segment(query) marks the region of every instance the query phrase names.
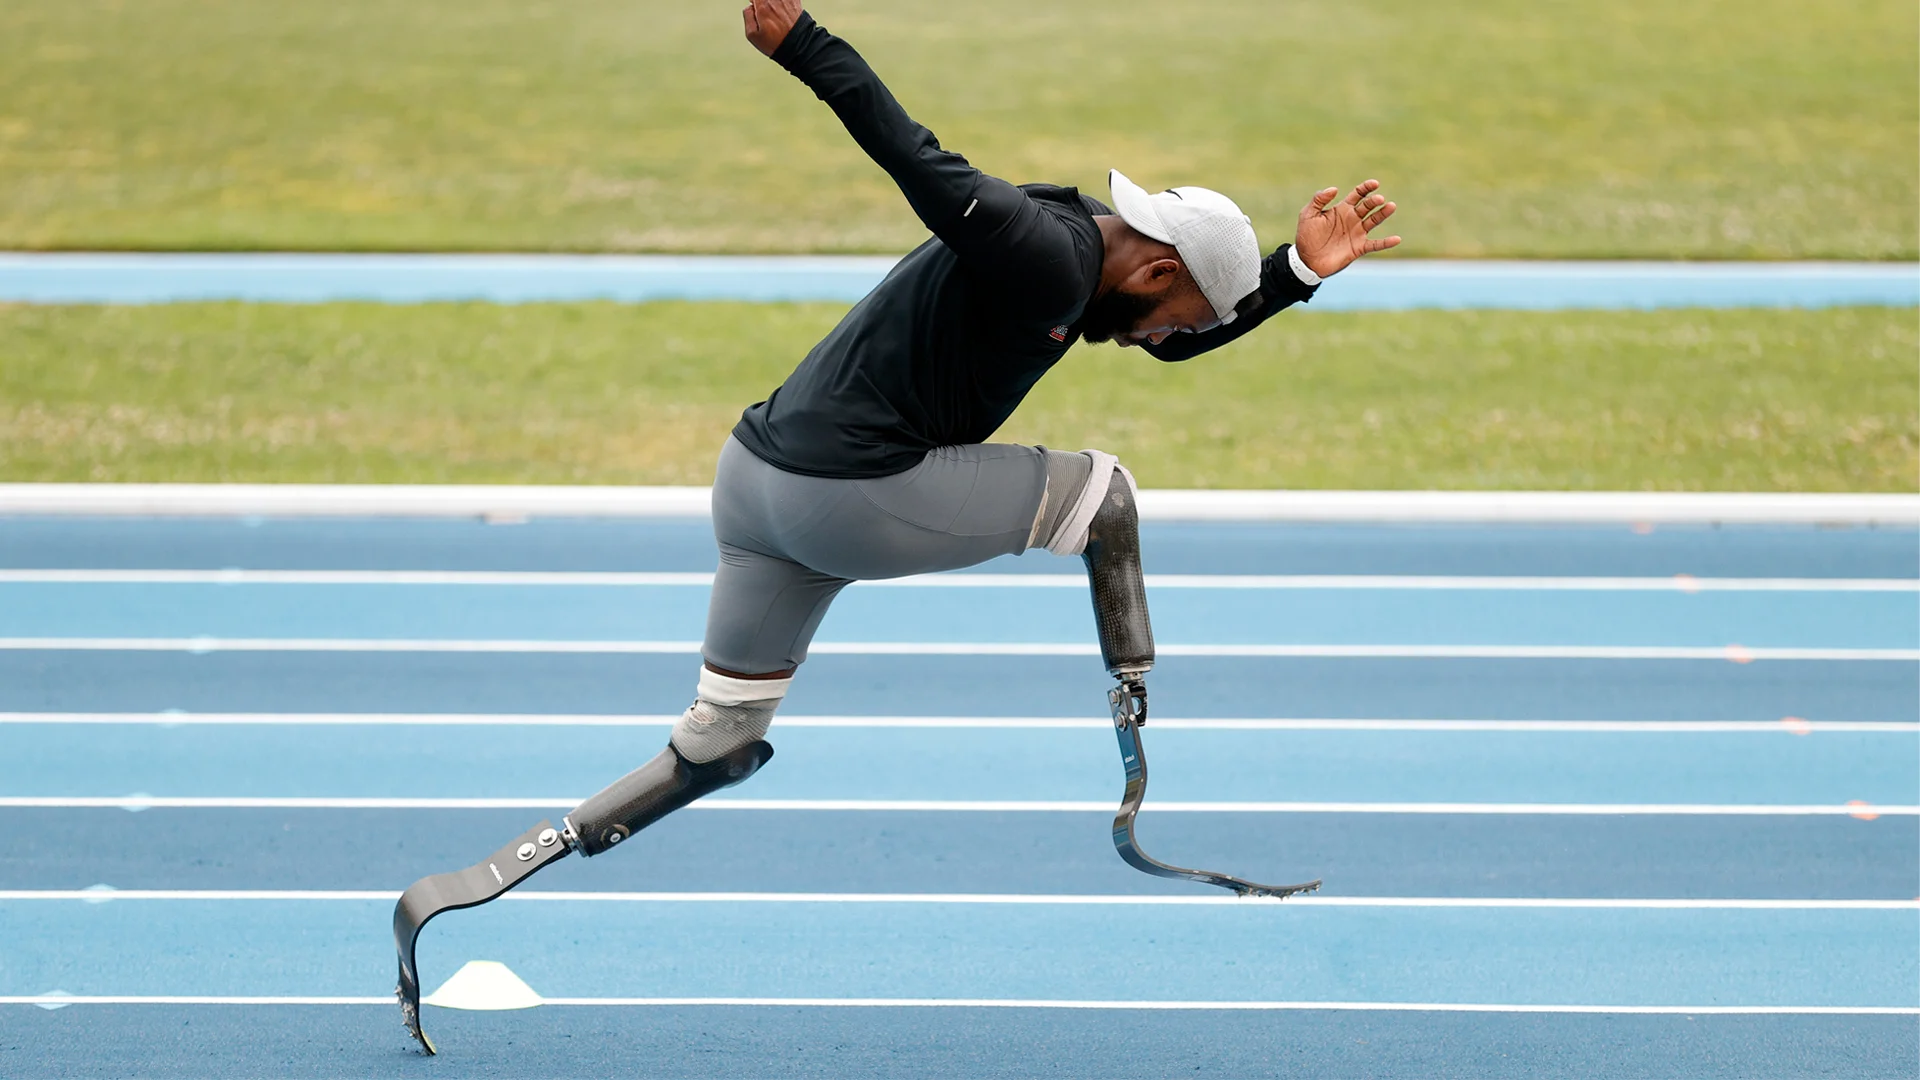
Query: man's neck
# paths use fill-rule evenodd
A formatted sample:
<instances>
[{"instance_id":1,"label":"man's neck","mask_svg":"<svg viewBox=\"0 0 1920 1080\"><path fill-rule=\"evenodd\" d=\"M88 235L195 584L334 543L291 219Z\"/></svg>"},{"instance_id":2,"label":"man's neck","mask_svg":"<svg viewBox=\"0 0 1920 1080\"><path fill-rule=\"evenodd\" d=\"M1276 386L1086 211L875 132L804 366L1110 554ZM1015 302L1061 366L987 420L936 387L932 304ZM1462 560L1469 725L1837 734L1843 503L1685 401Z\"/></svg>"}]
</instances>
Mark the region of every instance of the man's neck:
<instances>
[{"instance_id":1,"label":"man's neck","mask_svg":"<svg viewBox=\"0 0 1920 1080\"><path fill-rule=\"evenodd\" d=\"M1135 230L1118 215L1094 215L1093 219L1099 229L1104 246L1100 281L1094 294L1095 298L1105 295L1121 284L1139 267L1156 259L1176 256L1173 248Z\"/></svg>"},{"instance_id":2,"label":"man's neck","mask_svg":"<svg viewBox=\"0 0 1920 1080\"><path fill-rule=\"evenodd\" d=\"M1136 241L1144 239L1117 214L1093 216L1102 238L1103 250L1100 281L1094 294L1095 298L1104 296L1125 279L1133 265L1137 264Z\"/></svg>"}]
</instances>

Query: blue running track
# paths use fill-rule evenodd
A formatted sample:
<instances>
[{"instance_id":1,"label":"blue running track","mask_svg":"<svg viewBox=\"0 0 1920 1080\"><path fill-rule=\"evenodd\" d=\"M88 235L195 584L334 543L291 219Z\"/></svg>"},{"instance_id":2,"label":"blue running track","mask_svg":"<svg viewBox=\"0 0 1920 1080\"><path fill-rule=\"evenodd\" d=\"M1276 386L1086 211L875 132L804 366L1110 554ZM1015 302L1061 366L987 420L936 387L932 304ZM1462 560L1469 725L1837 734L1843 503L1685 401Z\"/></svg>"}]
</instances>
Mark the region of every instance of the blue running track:
<instances>
[{"instance_id":1,"label":"blue running track","mask_svg":"<svg viewBox=\"0 0 1920 1080\"><path fill-rule=\"evenodd\" d=\"M932 580L854 587L834 607L772 735L779 754L762 773L596 860L566 859L505 901L438 920L421 939L429 990L472 960L501 961L547 1002L528 1011L427 1010L442 1058L414 1054L390 999L392 898L416 876L469 863L653 754L692 688L712 541L700 522L0 518L0 1075L11 1077L438 1075L732 1077L1913 1076L1920 1056L1920 535L1909 529L1156 525L1145 536L1158 639L1144 843L1159 856L1276 881L1325 877L1322 893L1282 903L1250 901L1138 874L1117 860L1106 835L1121 779L1077 563L1039 553Z\"/></svg>"}]
</instances>

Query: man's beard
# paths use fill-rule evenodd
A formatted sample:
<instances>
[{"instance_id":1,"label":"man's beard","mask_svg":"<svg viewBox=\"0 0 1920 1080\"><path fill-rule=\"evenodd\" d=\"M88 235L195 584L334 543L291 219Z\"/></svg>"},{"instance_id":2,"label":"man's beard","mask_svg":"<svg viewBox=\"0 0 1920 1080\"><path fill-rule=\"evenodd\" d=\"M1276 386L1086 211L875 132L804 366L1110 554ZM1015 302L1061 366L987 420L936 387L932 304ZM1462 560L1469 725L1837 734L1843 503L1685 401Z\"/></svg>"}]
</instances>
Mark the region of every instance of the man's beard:
<instances>
[{"instance_id":1,"label":"man's beard","mask_svg":"<svg viewBox=\"0 0 1920 1080\"><path fill-rule=\"evenodd\" d=\"M1156 297L1129 293L1117 288L1090 301L1082 316L1080 338L1088 344L1098 344L1111 341L1116 334L1131 333L1157 306L1160 301Z\"/></svg>"}]
</instances>

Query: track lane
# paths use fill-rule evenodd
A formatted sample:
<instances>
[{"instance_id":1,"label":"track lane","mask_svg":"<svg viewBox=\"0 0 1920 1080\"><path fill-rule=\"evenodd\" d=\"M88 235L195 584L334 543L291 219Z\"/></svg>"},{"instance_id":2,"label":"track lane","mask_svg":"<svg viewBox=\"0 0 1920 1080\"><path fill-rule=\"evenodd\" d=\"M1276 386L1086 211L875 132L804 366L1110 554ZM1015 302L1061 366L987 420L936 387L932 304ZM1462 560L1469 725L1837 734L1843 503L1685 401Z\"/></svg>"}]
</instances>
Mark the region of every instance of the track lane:
<instances>
[{"instance_id":1,"label":"track lane","mask_svg":"<svg viewBox=\"0 0 1920 1080\"><path fill-rule=\"evenodd\" d=\"M1140 826L1151 851L1201 865L1227 867L1262 880L1304 875L1324 877L1326 895L1909 899L1920 896L1920 819L1895 817L1685 817L1149 813ZM1111 813L897 813L736 811L674 814L613 857L560 861L527 889L629 891L969 892L1194 895L1196 886L1142 875L1117 859L1108 837ZM100 883L124 889L395 889L431 871L468 864L537 821L544 812L521 810L376 810L0 809L0 889L83 889Z\"/></svg>"},{"instance_id":2,"label":"track lane","mask_svg":"<svg viewBox=\"0 0 1920 1080\"><path fill-rule=\"evenodd\" d=\"M1482 1002L1575 1005L1920 1007L1920 918L1903 911L1397 909L1321 907L1257 901L1214 907L719 902L705 900L616 903L565 901L490 904L439 922L422 938L419 963L434 987L469 959L499 960L546 997L948 998L1078 1000ZM369 929L386 925L392 904L382 901L6 901L0 901L0 920L16 946L0 976L0 993L280 995L374 995L391 986L392 943Z\"/></svg>"},{"instance_id":3,"label":"track lane","mask_svg":"<svg viewBox=\"0 0 1920 1080\"><path fill-rule=\"evenodd\" d=\"M1854 801L1892 806L1920 804L1920 732L1749 733L1289 731L1168 729L1149 733L1150 798L1171 802L1224 801L1650 804L1666 803L1839 805ZM663 732L646 728L580 728L571 739L544 728L426 726L122 725L8 724L3 735L10 751L0 765L0 794L12 796L238 796L582 799L662 749ZM1097 729L996 729L988 739L966 728L794 728L776 731L778 754L748 785L713 796L713 800L750 799L1106 802L1117 798L1118 756L1110 734Z\"/></svg>"},{"instance_id":4,"label":"track lane","mask_svg":"<svg viewBox=\"0 0 1920 1080\"><path fill-rule=\"evenodd\" d=\"M0 1006L0 1058L21 1078L228 1077L445 1076L450 1066L464 1076L511 1078L641 1075L700 1080L891 1080L910 1071L929 1080L1022 1080L1039 1075L1071 1080L1187 1080L1195 1075L1255 1078L1364 1075L1389 1080L1527 1080L1544 1075L1626 1080L1668 1075L1715 1080L1758 1076L1909 1080L1920 1045L1920 1021L1904 1016L1665 1016L1311 1012L1266 1013L966 1009L672 1008L557 1008L505 1013L435 1011L430 1020L443 1052L439 1059L412 1053L391 1004L340 1007L88 1006L49 1012L29 1006Z\"/></svg>"},{"instance_id":5,"label":"track lane","mask_svg":"<svg viewBox=\"0 0 1920 1080\"><path fill-rule=\"evenodd\" d=\"M1163 659L1152 674L1154 703L1169 713L1190 716L1448 717L1502 719L1733 720L1777 722L1782 719L1912 722L1920 713L1920 681L1913 665L1894 663L1352 658L1184 657ZM0 651L0 709L7 711L185 711L678 714L690 699L698 669L693 657L676 655L212 653ZM822 655L811 657L784 706L789 712L826 714L1055 715L1105 717L1107 676L1096 661L1037 657Z\"/></svg>"},{"instance_id":6,"label":"track lane","mask_svg":"<svg viewBox=\"0 0 1920 1080\"><path fill-rule=\"evenodd\" d=\"M1891 592L1644 592L1382 589L1174 589L1150 590L1156 639L1173 644L1486 645L1748 648L1913 649L1920 646L1920 594ZM701 585L593 585L247 584L0 582L0 638L300 638L549 641L699 641L711 590ZM898 587L849 589L833 603L816 644L877 641L1086 643L1090 638L1087 600L1082 589Z\"/></svg>"}]
</instances>

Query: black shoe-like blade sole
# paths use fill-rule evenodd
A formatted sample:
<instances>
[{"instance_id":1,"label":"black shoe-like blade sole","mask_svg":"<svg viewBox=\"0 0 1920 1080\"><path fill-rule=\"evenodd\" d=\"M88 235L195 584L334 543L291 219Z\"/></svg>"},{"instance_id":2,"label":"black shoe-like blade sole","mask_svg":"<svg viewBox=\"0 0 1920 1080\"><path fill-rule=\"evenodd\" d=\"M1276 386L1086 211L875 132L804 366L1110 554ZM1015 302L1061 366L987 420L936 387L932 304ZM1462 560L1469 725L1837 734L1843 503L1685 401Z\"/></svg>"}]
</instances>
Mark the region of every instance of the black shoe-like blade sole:
<instances>
[{"instance_id":1,"label":"black shoe-like blade sole","mask_svg":"<svg viewBox=\"0 0 1920 1080\"><path fill-rule=\"evenodd\" d=\"M1113 842L1121 858L1133 867L1154 876L1187 880L1228 889L1242 896L1281 898L1316 890L1323 884L1320 880L1290 885L1266 885L1211 871L1183 868L1162 862L1147 855L1140 849L1135 833L1135 818L1144 800L1147 781L1147 768L1133 699L1117 688L1112 697L1115 726L1125 774L1125 784L1121 805L1113 824Z\"/></svg>"},{"instance_id":2,"label":"black shoe-like blade sole","mask_svg":"<svg viewBox=\"0 0 1920 1080\"><path fill-rule=\"evenodd\" d=\"M568 855L571 849L545 820L483 861L463 870L434 875L418 880L404 892L396 906L392 925L398 957L399 982L396 991L406 1028L429 1056L438 1052L422 1027L420 1011L421 985L417 972L415 951L418 937L425 924L443 912L475 906L495 899L547 865Z\"/></svg>"}]
</instances>

